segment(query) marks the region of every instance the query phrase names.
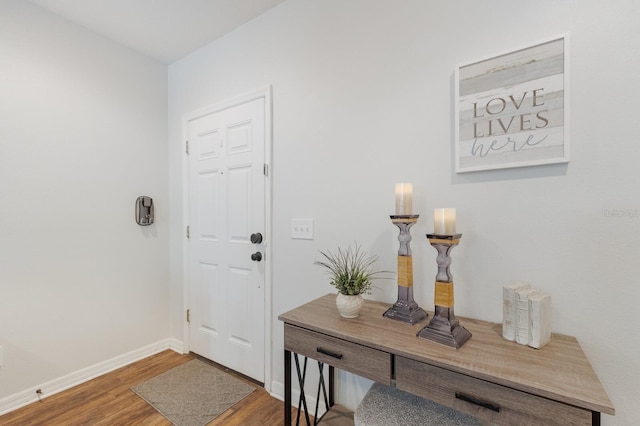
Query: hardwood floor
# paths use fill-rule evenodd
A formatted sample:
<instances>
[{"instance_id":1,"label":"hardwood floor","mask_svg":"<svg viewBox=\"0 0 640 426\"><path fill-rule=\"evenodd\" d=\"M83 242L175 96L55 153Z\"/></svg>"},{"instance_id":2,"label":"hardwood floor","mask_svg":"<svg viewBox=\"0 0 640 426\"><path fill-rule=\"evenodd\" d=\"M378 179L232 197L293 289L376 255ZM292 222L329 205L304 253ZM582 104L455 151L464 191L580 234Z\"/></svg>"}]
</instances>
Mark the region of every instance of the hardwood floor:
<instances>
[{"instance_id":1,"label":"hardwood floor","mask_svg":"<svg viewBox=\"0 0 640 426\"><path fill-rule=\"evenodd\" d=\"M143 382L196 357L192 355L182 355L170 350L158 354L119 369L68 390L46 398L0 417L0 425L5 426L49 425L54 426L97 426L116 425L171 426L171 423L152 407L130 390L130 387ZM281 425L283 417L283 402L269 395L263 388L260 388L208 424L208 426L258 426Z\"/></svg>"}]
</instances>

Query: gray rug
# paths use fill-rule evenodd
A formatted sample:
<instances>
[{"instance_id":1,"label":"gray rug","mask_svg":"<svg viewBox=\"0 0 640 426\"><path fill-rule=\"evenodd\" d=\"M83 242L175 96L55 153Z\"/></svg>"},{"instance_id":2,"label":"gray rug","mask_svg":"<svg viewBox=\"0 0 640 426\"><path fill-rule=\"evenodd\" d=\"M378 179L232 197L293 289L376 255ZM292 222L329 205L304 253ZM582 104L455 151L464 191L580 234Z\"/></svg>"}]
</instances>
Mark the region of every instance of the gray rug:
<instances>
[{"instance_id":1,"label":"gray rug","mask_svg":"<svg viewBox=\"0 0 640 426\"><path fill-rule=\"evenodd\" d=\"M137 394L173 423L177 426L203 426L254 391L254 387L200 360L194 359L131 388L131 390Z\"/></svg>"}]
</instances>

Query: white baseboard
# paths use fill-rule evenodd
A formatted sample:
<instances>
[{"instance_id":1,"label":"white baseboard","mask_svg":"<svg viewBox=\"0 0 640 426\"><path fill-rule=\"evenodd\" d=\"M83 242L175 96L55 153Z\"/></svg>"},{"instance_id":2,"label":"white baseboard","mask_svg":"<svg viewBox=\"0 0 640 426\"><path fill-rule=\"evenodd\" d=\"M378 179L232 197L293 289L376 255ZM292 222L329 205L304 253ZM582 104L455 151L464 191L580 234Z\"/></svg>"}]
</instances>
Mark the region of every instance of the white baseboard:
<instances>
[{"instance_id":1,"label":"white baseboard","mask_svg":"<svg viewBox=\"0 0 640 426\"><path fill-rule=\"evenodd\" d=\"M0 399L0 415L7 413L34 402L38 401L37 389L41 389L42 393L41 398L45 398L85 382L109 372L168 349L183 354L183 342L173 338L169 338L115 357L86 368L71 373L61 377L8 396Z\"/></svg>"},{"instance_id":2,"label":"white baseboard","mask_svg":"<svg viewBox=\"0 0 640 426\"><path fill-rule=\"evenodd\" d=\"M284 401L284 387L283 383L276 381L272 381L271 384L271 390L270 395L273 397L282 401ZM295 398L295 399L297 403L297 398Z\"/></svg>"}]
</instances>

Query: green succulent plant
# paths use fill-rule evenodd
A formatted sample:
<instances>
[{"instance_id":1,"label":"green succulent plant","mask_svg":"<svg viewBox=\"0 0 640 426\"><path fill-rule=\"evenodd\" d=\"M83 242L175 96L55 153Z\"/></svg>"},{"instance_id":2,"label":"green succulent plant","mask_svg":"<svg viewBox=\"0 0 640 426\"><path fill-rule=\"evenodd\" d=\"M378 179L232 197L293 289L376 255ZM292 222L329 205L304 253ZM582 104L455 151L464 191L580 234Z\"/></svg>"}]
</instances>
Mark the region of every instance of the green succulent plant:
<instances>
[{"instance_id":1,"label":"green succulent plant","mask_svg":"<svg viewBox=\"0 0 640 426\"><path fill-rule=\"evenodd\" d=\"M319 251L324 258L323 260L315 261L314 264L326 268L331 278L330 284L334 286L339 293L346 295L371 294L374 279L383 277L379 276L390 271L373 270L373 265L378 259L378 255L369 255L356 244L354 249L350 245L346 249L338 248L337 252L325 251Z\"/></svg>"}]
</instances>

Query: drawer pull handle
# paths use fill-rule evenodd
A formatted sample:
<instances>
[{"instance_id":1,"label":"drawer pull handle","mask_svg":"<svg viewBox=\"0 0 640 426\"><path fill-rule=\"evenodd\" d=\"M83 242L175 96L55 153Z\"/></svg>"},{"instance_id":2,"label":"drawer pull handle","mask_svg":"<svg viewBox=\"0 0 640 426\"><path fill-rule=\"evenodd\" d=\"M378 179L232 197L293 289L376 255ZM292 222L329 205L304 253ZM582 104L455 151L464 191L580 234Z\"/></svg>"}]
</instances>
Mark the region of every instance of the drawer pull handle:
<instances>
[{"instance_id":1,"label":"drawer pull handle","mask_svg":"<svg viewBox=\"0 0 640 426\"><path fill-rule=\"evenodd\" d=\"M324 349L321 347L317 347L317 352L333 357L333 358L342 359L342 354L337 353Z\"/></svg>"},{"instance_id":2,"label":"drawer pull handle","mask_svg":"<svg viewBox=\"0 0 640 426\"><path fill-rule=\"evenodd\" d=\"M500 412L500 405L492 402L487 401L465 394L460 392L456 392L455 395L456 398L473 404L478 405L496 412Z\"/></svg>"}]
</instances>

